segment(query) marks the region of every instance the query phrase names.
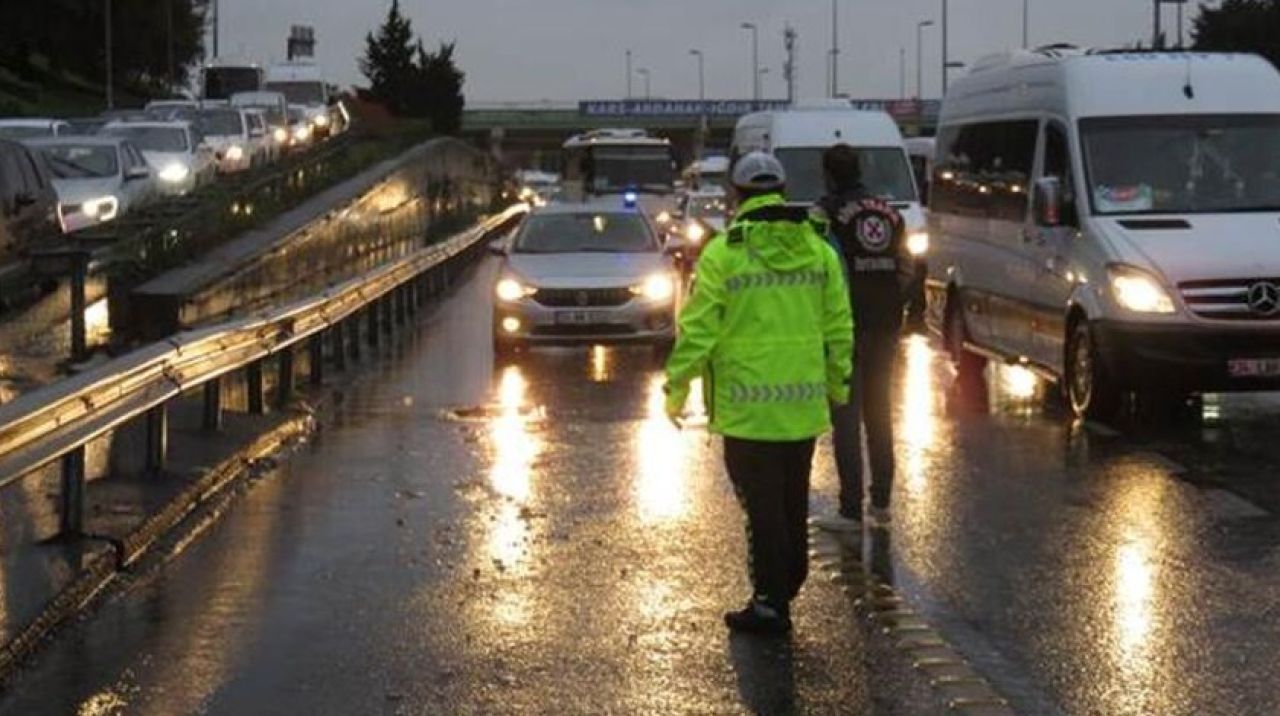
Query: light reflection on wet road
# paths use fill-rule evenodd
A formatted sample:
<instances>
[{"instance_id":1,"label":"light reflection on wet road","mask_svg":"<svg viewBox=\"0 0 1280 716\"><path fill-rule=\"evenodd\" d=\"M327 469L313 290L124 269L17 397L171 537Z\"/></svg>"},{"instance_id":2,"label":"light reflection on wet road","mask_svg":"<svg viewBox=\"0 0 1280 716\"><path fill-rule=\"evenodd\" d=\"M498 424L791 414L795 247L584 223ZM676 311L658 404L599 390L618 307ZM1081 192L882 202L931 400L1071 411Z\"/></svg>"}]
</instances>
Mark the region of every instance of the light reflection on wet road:
<instances>
[{"instance_id":1,"label":"light reflection on wet road","mask_svg":"<svg viewBox=\"0 0 1280 716\"><path fill-rule=\"evenodd\" d=\"M816 571L797 607L798 632L790 646L774 648L726 638L718 614L746 594L740 515L719 466L719 448L700 427L677 432L662 416L661 376L647 350L536 351L490 371L487 300L490 265L375 372L342 389L334 415L309 449L255 489L213 533L163 569L146 573L91 620L62 635L0 700L2 713L464 713L938 713L921 680L896 667L884 637L871 634L834 583ZM899 473L890 573L906 598L1024 714L1260 714L1280 712L1280 614L1273 608L1280 587L1274 463L1280 462L1280 408L1272 397L1206 398L1201 420L1087 429L1043 412L1045 387L1019 368L991 367L984 386L958 386L933 344L918 336L903 343L897 401ZM815 472L815 509L834 506L835 481L825 440Z\"/></svg>"}]
</instances>

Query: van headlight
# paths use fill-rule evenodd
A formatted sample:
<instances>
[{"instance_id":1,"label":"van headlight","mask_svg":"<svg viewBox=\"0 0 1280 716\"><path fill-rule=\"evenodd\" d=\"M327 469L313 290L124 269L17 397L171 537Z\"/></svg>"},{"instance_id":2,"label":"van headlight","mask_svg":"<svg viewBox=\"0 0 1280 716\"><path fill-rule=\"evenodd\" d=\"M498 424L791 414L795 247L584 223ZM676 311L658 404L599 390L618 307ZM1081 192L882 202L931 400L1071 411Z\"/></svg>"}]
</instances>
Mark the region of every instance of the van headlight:
<instances>
[{"instance_id":1,"label":"van headlight","mask_svg":"<svg viewBox=\"0 0 1280 716\"><path fill-rule=\"evenodd\" d=\"M1137 313L1154 314L1171 314L1176 312L1174 301L1158 279L1141 269L1124 265L1111 265L1109 269L1109 280L1113 296L1118 304L1126 309Z\"/></svg>"},{"instance_id":2,"label":"van headlight","mask_svg":"<svg viewBox=\"0 0 1280 716\"><path fill-rule=\"evenodd\" d=\"M226 158L231 161L237 162L243 159L244 155L244 149L239 145L231 145L226 152Z\"/></svg>"},{"instance_id":3,"label":"van headlight","mask_svg":"<svg viewBox=\"0 0 1280 716\"><path fill-rule=\"evenodd\" d=\"M190 170L186 165L175 162L169 164L162 169L158 175L161 180L168 183L180 183L186 180L190 175Z\"/></svg>"},{"instance_id":4,"label":"van headlight","mask_svg":"<svg viewBox=\"0 0 1280 716\"><path fill-rule=\"evenodd\" d=\"M301 125L294 130L294 138L295 142L304 143L310 140L311 134L311 128L306 125Z\"/></svg>"},{"instance_id":5,"label":"van headlight","mask_svg":"<svg viewBox=\"0 0 1280 716\"><path fill-rule=\"evenodd\" d=\"M661 274L656 274L649 277L640 285L632 287L632 293L652 301L668 301L675 295L675 282L669 275Z\"/></svg>"},{"instance_id":6,"label":"van headlight","mask_svg":"<svg viewBox=\"0 0 1280 716\"><path fill-rule=\"evenodd\" d=\"M916 231L908 234L906 241L906 248L909 254L916 257L922 256L928 253L930 246L930 237L927 231Z\"/></svg>"},{"instance_id":7,"label":"van headlight","mask_svg":"<svg viewBox=\"0 0 1280 716\"><path fill-rule=\"evenodd\" d=\"M325 114L320 114L315 117L314 120L315 126L323 128L329 125L330 121L329 117Z\"/></svg>"},{"instance_id":8,"label":"van headlight","mask_svg":"<svg viewBox=\"0 0 1280 716\"><path fill-rule=\"evenodd\" d=\"M285 144L289 139L289 134L288 130L282 127L276 127L273 132L273 138L277 144Z\"/></svg>"},{"instance_id":9,"label":"van headlight","mask_svg":"<svg viewBox=\"0 0 1280 716\"><path fill-rule=\"evenodd\" d=\"M507 278L499 281L495 290L497 296L501 301L510 303L515 302L532 295L536 293L536 289L531 288L512 278Z\"/></svg>"},{"instance_id":10,"label":"van headlight","mask_svg":"<svg viewBox=\"0 0 1280 716\"><path fill-rule=\"evenodd\" d=\"M119 207L118 199L113 196L105 196L86 201L81 204L80 211L86 216L101 222L107 222L117 218Z\"/></svg>"},{"instance_id":11,"label":"van headlight","mask_svg":"<svg viewBox=\"0 0 1280 716\"><path fill-rule=\"evenodd\" d=\"M703 225L695 221L687 224L685 231L685 236L692 245L700 245L706 237L707 232Z\"/></svg>"}]
</instances>

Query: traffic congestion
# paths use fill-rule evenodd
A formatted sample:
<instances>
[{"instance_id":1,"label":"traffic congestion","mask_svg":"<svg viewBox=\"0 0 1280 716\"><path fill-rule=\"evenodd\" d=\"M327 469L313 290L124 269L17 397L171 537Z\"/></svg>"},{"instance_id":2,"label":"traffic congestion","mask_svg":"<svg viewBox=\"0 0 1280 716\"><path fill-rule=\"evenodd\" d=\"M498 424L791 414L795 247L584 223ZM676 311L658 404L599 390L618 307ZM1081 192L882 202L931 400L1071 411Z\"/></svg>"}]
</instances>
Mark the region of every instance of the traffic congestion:
<instances>
[{"instance_id":1,"label":"traffic congestion","mask_svg":"<svg viewBox=\"0 0 1280 716\"><path fill-rule=\"evenodd\" d=\"M59 234L71 234L112 222L142 207L194 193L223 177L270 166L289 154L304 151L347 129L351 118L344 104L329 94L329 87L315 64L297 62L263 68L253 63L220 61L201 68L198 93L184 98L151 100L139 108L112 108L95 117L55 118L0 118L0 150L10 171L0 172L0 192L6 207L0 243L10 252L28 250Z\"/></svg>"}]
</instances>

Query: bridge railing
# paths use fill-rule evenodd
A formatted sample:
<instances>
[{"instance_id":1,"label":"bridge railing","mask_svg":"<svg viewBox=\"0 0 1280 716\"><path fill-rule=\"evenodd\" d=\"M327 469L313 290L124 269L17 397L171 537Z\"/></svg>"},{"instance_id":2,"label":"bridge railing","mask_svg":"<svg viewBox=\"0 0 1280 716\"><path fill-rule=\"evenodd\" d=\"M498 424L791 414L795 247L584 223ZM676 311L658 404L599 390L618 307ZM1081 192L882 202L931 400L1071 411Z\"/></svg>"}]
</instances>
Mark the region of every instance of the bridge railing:
<instances>
[{"instance_id":1,"label":"bridge railing","mask_svg":"<svg viewBox=\"0 0 1280 716\"><path fill-rule=\"evenodd\" d=\"M276 401L282 405L292 400L295 382L294 351L303 346L309 351L309 372L312 383L322 382L328 344L330 362L340 369L349 357L359 357L362 320L365 325L364 341L373 347L421 305L447 288L459 271L483 252L489 239L518 220L527 209L519 204L442 243L436 244L309 298L249 317L177 335L62 381L24 395L0 407L0 489L10 486L61 459L60 528L64 534L80 534L84 521L86 444L135 420L146 420L145 469L156 472L165 468L169 402L194 389L204 387L204 428L218 430L222 421L222 377L244 370L249 413L266 412L265 375L267 359L277 359Z\"/></svg>"}]
</instances>

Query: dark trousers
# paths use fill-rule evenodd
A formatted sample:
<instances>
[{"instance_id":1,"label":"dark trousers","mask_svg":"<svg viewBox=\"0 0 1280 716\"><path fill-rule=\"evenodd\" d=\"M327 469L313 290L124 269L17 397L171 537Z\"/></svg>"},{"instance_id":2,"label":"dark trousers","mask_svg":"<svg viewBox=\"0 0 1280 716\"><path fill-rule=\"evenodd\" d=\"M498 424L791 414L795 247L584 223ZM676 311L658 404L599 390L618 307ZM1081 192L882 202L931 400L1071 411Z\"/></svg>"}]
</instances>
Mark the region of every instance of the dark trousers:
<instances>
[{"instance_id":1,"label":"dark trousers","mask_svg":"<svg viewBox=\"0 0 1280 716\"><path fill-rule=\"evenodd\" d=\"M808 573L808 529L807 524L810 477L815 441L811 439L797 442L766 442L726 437L724 447L726 465L740 502L746 511L749 548L749 570L756 597L785 612L805 581Z\"/></svg>"},{"instance_id":2,"label":"dark trousers","mask_svg":"<svg viewBox=\"0 0 1280 716\"><path fill-rule=\"evenodd\" d=\"M889 332L858 332L854 339L856 352L850 403L844 406L834 406L832 412L834 449L840 482L840 510L842 515L861 519L865 484L869 481L871 504L877 508L887 509L890 505L895 469L894 442L891 412L891 398L900 332L896 330ZM870 467L870 480L864 474L863 447L864 430Z\"/></svg>"}]
</instances>

